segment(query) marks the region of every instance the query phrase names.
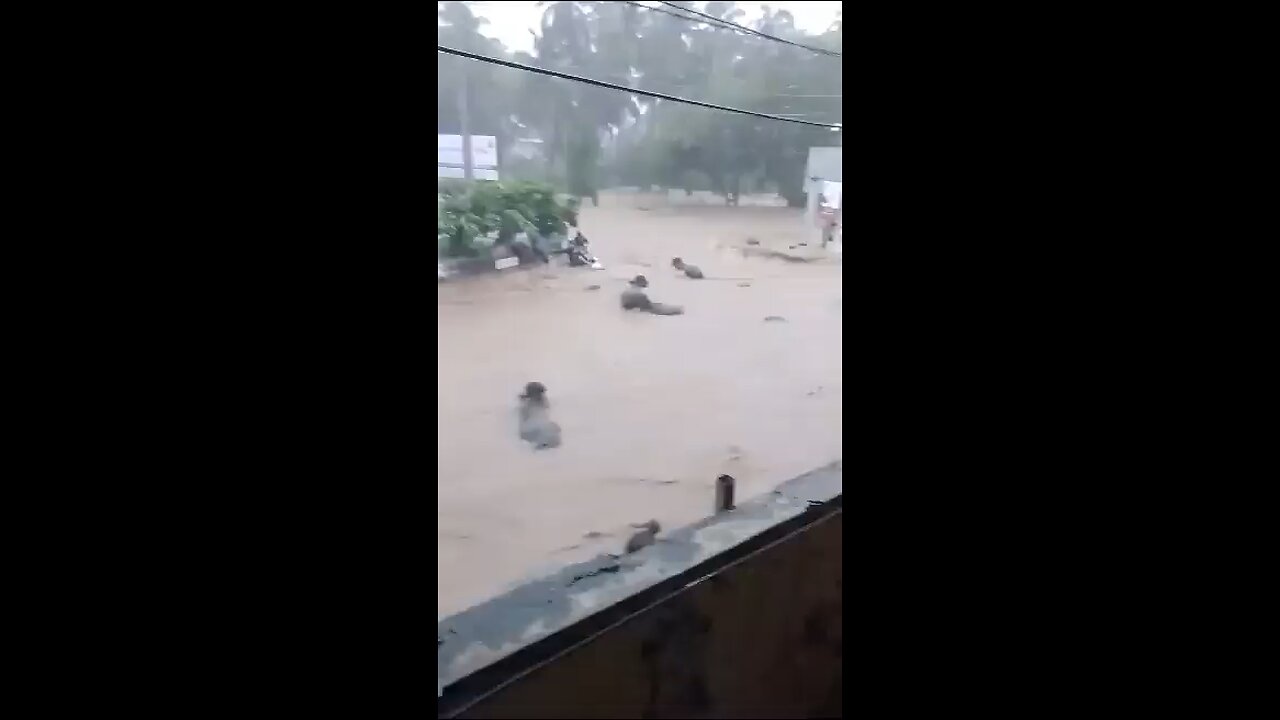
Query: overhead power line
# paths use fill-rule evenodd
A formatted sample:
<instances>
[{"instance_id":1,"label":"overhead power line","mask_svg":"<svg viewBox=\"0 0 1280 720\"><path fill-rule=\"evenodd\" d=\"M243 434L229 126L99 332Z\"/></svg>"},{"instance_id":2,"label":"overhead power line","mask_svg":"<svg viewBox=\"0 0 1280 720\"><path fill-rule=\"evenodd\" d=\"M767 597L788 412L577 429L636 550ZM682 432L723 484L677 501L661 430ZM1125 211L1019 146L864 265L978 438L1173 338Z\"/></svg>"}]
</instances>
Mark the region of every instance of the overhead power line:
<instances>
[{"instance_id":1,"label":"overhead power line","mask_svg":"<svg viewBox=\"0 0 1280 720\"><path fill-rule=\"evenodd\" d=\"M660 4L677 9L685 13L689 13L739 31L763 38L805 49L821 54L837 57L842 57L841 53L792 41L772 35L696 10L684 7L662 0L657 0ZM660 10L655 8L636 3L630 3L652 10ZM698 21L686 16L687 20Z\"/></svg>"},{"instance_id":2,"label":"overhead power line","mask_svg":"<svg viewBox=\"0 0 1280 720\"><path fill-rule=\"evenodd\" d=\"M624 0L625 4L631 5L643 9L659 13L689 21L702 22L696 18L662 9L662 8L647 5L631 0ZM731 28L721 28L717 27L717 29L724 29L728 30Z\"/></svg>"},{"instance_id":3,"label":"overhead power line","mask_svg":"<svg viewBox=\"0 0 1280 720\"><path fill-rule=\"evenodd\" d=\"M454 55L479 61L513 68L538 74L546 75L649 97L767 119L801 124L838 130L842 130L842 124L820 123L725 106L636 88L533 66L477 54L437 44L438 52Z\"/></svg>"}]
</instances>

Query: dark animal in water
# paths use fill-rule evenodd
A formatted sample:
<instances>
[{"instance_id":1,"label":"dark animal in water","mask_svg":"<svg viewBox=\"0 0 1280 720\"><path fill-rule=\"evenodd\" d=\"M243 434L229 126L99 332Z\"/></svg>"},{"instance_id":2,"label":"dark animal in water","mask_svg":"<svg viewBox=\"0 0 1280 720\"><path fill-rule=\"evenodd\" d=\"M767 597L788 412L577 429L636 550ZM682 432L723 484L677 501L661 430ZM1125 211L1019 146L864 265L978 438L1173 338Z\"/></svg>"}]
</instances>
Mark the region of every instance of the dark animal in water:
<instances>
[{"instance_id":1,"label":"dark animal in water","mask_svg":"<svg viewBox=\"0 0 1280 720\"><path fill-rule=\"evenodd\" d=\"M561 444L561 431L559 425L549 419L549 403L546 397L546 388L542 383L535 381L526 384L524 393L519 396L519 434L522 439L533 444L536 449L556 448Z\"/></svg>"},{"instance_id":2,"label":"dark animal in water","mask_svg":"<svg viewBox=\"0 0 1280 720\"><path fill-rule=\"evenodd\" d=\"M683 314L683 307L651 302L642 289L648 286L648 282L644 275L638 275L630 281L629 286L621 295L621 305L624 310L638 309L657 315L676 315Z\"/></svg>"},{"instance_id":3,"label":"dark animal in water","mask_svg":"<svg viewBox=\"0 0 1280 720\"><path fill-rule=\"evenodd\" d=\"M696 266L686 264L681 258L677 257L672 259L672 265L675 269L683 271L687 277L694 279L703 279L704 275L700 269Z\"/></svg>"},{"instance_id":4,"label":"dark animal in water","mask_svg":"<svg viewBox=\"0 0 1280 720\"><path fill-rule=\"evenodd\" d=\"M640 524L633 524L632 527L641 528L641 531L633 535L627 542L625 548L625 552L629 554L637 551L647 546L654 544L656 538L656 534L662 529L656 520L651 520L646 523Z\"/></svg>"}]
</instances>

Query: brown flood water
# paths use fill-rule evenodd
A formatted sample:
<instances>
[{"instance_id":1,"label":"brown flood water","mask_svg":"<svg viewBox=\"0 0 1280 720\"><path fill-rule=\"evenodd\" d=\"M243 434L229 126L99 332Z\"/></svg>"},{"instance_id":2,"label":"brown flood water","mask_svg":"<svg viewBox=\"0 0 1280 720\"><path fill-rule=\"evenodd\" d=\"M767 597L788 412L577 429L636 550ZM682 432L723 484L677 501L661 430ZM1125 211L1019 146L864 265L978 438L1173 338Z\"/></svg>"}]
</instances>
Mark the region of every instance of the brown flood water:
<instances>
[{"instance_id":1,"label":"brown flood water","mask_svg":"<svg viewBox=\"0 0 1280 720\"><path fill-rule=\"evenodd\" d=\"M633 196L601 196L601 208L583 207L581 227L606 270L552 266L445 283L438 286L438 490L439 512L438 619L458 612L553 568L606 552L619 553L633 524L653 518L669 529L703 518L713 510L715 477L724 472L735 477L740 500L770 491L777 483L842 457L842 271L840 257L817 249L797 210L766 207L671 207L662 202L645 212ZM536 452L516 436L516 397L531 379L547 385L552 417L563 429L563 446ZM664 317L620 310L619 293L637 272L648 276L650 299L685 306L684 316ZM816 259L802 264L742 254L747 237L759 239L761 246ZM668 264L676 254L704 269L706 281L687 280ZM788 249L800 240L811 245Z\"/></svg>"}]
</instances>

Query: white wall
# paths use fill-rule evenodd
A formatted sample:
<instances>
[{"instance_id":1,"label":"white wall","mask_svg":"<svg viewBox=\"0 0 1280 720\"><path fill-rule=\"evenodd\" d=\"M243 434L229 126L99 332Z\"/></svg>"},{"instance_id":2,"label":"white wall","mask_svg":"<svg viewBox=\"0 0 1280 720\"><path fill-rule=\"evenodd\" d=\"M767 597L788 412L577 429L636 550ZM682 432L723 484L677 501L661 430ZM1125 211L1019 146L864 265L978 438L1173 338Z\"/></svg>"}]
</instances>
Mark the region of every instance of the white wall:
<instances>
[{"instance_id":1,"label":"white wall","mask_svg":"<svg viewBox=\"0 0 1280 720\"><path fill-rule=\"evenodd\" d=\"M842 147L811 147L806 165L804 181L804 188L807 194L805 221L810 227L814 226L817 208L817 196L819 188L812 183L812 178L842 182Z\"/></svg>"}]
</instances>

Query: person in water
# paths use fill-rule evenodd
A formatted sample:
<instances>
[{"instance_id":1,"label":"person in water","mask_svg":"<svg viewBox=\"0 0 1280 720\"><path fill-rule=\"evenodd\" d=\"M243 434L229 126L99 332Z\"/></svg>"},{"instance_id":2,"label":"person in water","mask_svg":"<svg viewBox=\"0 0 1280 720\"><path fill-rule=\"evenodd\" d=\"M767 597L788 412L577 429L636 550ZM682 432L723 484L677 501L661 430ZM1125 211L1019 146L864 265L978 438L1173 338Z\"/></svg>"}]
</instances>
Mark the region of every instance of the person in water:
<instances>
[{"instance_id":1,"label":"person in water","mask_svg":"<svg viewBox=\"0 0 1280 720\"><path fill-rule=\"evenodd\" d=\"M704 275L700 269L696 266L686 264L681 258L677 257L672 259L672 265L675 269L683 271L687 277L694 279L703 279Z\"/></svg>"},{"instance_id":2,"label":"person in water","mask_svg":"<svg viewBox=\"0 0 1280 720\"><path fill-rule=\"evenodd\" d=\"M643 289L648 287L648 282L644 275L638 275L629 282L629 287L621 294L621 305L624 310L638 309L657 315L676 315L683 314L683 308L679 306L668 305L650 301Z\"/></svg>"},{"instance_id":3,"label":"person in water","mask_svg":"<svg viewBox=\"0 0 1280 720\"><path fill-rule=\"evenodd\" d=\"M566 251L569 261L570 266L584 266L593 264L596 260L590 253L588 247L588 241L582 233L578 231L575 238L569 242L569 246Z\"/></svg>"},{"instance_id":4,"label":"person in water","mask_svg":"<svg viewBox=\"0 0 1280 720\"><path fill-rule=\"evenodd\" d=\"M536 449L556 448L561 444L560 426L549 419L549 403L546 397L546 387L540 382L534 381L526 384L524 393L519 396L520 404L518 412L519 416L519 432L520 438L533 444Z\"/></svg>"}]
</instances>

